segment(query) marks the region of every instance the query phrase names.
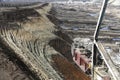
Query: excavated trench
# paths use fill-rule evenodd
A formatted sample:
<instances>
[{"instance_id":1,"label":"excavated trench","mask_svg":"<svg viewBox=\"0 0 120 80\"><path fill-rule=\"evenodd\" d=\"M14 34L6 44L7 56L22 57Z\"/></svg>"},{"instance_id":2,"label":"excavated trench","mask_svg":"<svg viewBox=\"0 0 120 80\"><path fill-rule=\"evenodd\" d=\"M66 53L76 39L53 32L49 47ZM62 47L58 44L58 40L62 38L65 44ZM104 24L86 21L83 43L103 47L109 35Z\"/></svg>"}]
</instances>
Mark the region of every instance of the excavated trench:
<instances>
[{"instance_id":1,"label":"excavated trench","mask_svg":"<svg viewBox=\"0 0 120 80\"><path fill-rule=\"evenodd\" d=\"M71 48L70 44L69 44L64 41L60 39L54 39L50 41L49 44L51 46L57 51L65 57L70 61L72 61Z\"/></svg>"},{"instance_id":2,"label":"excavated trench","mask_svg":"<svg viewBox=\"0 0 120 80\"><path fill-rule=\"evenodd\" d=\"M58 53L59 54L56 54L52 55L52 60L53 60L52 64L53 66L59 73L64 79L65 80L90 80L90 77L86 75L83 71L80 70L78 66L75 66L77 65L73 62L71 52L71 43L68 43L71 42L72 40L70 41L69 37L67 36L65 35L67 34L61 33L63 34L59 34L60 37L60 35L65 39L63 40L62 40L58 38L54 39L49 42L49 45L55 49ZM69 41L70 42L66 42L68 39Z\"/></svg>"}]
</instances>

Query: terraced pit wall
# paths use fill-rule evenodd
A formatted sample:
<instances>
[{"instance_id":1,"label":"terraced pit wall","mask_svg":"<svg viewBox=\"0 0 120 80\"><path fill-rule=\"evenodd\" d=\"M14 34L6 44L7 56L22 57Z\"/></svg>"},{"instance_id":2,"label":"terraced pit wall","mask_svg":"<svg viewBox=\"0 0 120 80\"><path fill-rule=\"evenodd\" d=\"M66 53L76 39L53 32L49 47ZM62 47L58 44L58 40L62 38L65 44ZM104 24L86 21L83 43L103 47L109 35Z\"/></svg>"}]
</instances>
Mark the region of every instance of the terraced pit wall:
<instances>
[{"instance_id":1,"label":"terraced pit wall","mask_svg":"<svg viewBox=\"0 0 120 80\"><path fill-rule=\"evenodd\" d=\"M0 29L0 37L3 44L5 45L17 55L20 60L22 60L27 66L38 78L38 79L47 80L51 79L56 80L62 80L60 76L57 73L51 66L45 58L44 52L43 51L46 46L50 40L56 37L52 32L56 30L54 27L55 25L49 21L49 20L46 16L47 12L49 12L51 5L49 4L47 5L42 7L42 9L33 10L31 9L29 10L25 10L13 12L9 12L4 14L5 15L7 19L3 21L4 18L2 19ZM26 11L30 11L28 12L26 14ZM10 14L15 13L12 15ZM16 17L11 17L14 16ZM12 19L13 18L15 19Z\"/></svg>"},{"instance_id":2,"label":"terraced pit wall","mask_svg":"<svg viewBox=\"0 0 120 80\"><path fill-rule=\"evenodd\" d=\"M35 9L27 9L16 11L9 12L2 14L5 16L1 17L0 18L0 41L2 45L11 51L11 53L7 53L16 57L23 62L34 77L36 77L35 80L89 80L91 79L87 76L74 65L76 64L72 64L72 58L70 52L70 43L72 42L69 37L57 29L59 29L60 28L55 25L59 23L60 22L56 21L58 19L53 19L51 14L49 14L50 11L52 6L51 4L47 4ZM48 17L49 15L49 19Z\"/></svg>"}]
</instances>

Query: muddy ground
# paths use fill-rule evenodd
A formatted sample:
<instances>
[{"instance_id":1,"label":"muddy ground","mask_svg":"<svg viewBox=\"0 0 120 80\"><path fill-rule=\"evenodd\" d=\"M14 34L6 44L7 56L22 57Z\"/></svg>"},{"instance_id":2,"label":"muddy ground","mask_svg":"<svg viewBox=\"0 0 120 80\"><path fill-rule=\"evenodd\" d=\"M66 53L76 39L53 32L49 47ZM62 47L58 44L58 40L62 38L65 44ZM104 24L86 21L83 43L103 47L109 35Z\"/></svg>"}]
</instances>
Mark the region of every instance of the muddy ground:
<instances>
[{"instance_id":1,"label":"muddy ground","mask_svg":"<svg viewBox=\"0 0 120 80\"><path fill-rule=\"evenodd\" d=\"M23 71L29 72L27 73L23 72L25 76L23 77L17 78L20 80L20 78L24 79L29 79L29 75L35 79L36 80L50 80L74 80L84 80L89 79L89 77L83 78L85 77L81 77L81 74L86 75L80 71L79 72L79 68L74 65L76 64L73 63L70 51L70 47L71 41L69 37L65 34L60 31L59 30L59 19L57 22L57 20L52 13L49 13L51 9L51 7L50 5L46 5L42 7L43 8L32 10L34 9L27 9L18 11L5 13L0 19L1 19L0 25L1 23L0 30L0 36L2 45L4 45L4 49L8 55L8 56L15 55L13 58L12 56L13 62L16 61L16 58L22 62L24 63L22 64L15 64L19 67L22 66ZM6 49L7 47L9 51L12 51L12 53L8 53ZM13 77L9 77L10 80ZM64 63L59 63L62 61ZM62 66L66 66L65 68ZM4 73L7 75L10 75L8 74ZM9 71L10 70L6 71L9 72ZM62 46L61 44L62 41ZM60 60L57 59L59 58ZM10 62L5 62L8 63ZM15 71L10 71L13 72ZM20 72L15 72L18 73ZM24 65L25 63L25 67ZM29 71L30 69L30 73Z\"/></svg>"},{"instance_id":2,"label":"muddy ground","mask_svg":"<svg viewBox=\"0 0 120 80\"><path fill-rule=\"evenodd\" d=\"M72 39L77 37L84 38L89 38L93 40L93 36L95 31L96 23L97 25L97 20L99 16L99 12L101 7L101 4L84 4L78 5L74 4L64 5L65 4L59 5L59 6L55 4L54 7L55 11L56 9L56 15L55 13L56 18L58 18L61 22L60 27L62 32L66 34ZM117 51L116 53L118 53L118 46L117 47L116 42L120 42L120 25L119 20L120 22L120 16L119 18L120 14L119 15L120 11L119 12L120 7L112 6L113 5L108 5L104 18L104 19L101 26L100 31L99 37L98 41L102 43L102 45L105 45L104 48L110 47L111 51L112 49L113 51L111 54L117 55L115 54L114 50L115 51ZM112 59L113 61L113 62L117 62L116 61ZM110 55L112 57L110 58L114 57ZM118 59L117 59L118 61L120 60Z\"/></svg>"},{"instance_id":3,"label":"muddy ground","mask_svg":"<svg viewBox=\"0 0 120 80\"><path fill-rule=\"evenodd\" d=\"M73 5L75 4L69 5L62 5L54 4L51 8L51 5L46 5L39 9L32 10L34 9L27 10L27 9L19 11L7 13L3 18L0 24L1 24L0 29L0 34L1 42L3 39L5 47L4 46L3 48L1 44L0 60L1 58L0 67L1 74L0 76L1 80L33 80L33 78L36 80L67 80L90 80L90 78L86 75L76 66L72 60L71 51L70 53L70 48L72 41L73 38L78 37L88 37L92 38L93 33L95 29L95 26L97 22L97 18L99 14L100 6L101 5L89 5L91 4L83 5L84 4L78 5ZM102 27L110 26L110 31L113 30L120 29L119 25L119 16L120 15L116 14L120 12L116 10L120 8L118 7L114 9L114 7L113 7L107 11L107 18L106 16ZM18 58L8 55L5 54L8 54L17 55ZM111 12L112 10L116 11L112 14ZM9 50L14 52L10 53L9 54ZM7 24L2 22L7 21ZM15 19L12 22L11 19ZM10 48L7 51L6 48ZM19 60L23 62L24 63L19 62ZM34 72L35 76L32 75ZM110 23L112 22L116 24L114 24ZM25 68L27 66L28 70ZM34 78L37 76L37 79ZM12 17L15 16L17 17Z\"/></svg>"},{"instance_id":4,"label":"muddy ground","mask_svg":"<svg viewBox=\"0 0 120 80\"><path fill-rule=\"evenodd\" d=\"M15 58L7 54L10 54L9 50L8 52L7 49L3 49L3 47L4 46L0 45L0 80L34 80L31 76L29 72L28 74L28 71L22 66L20 65L22 65L20 61L19 61Z\"/></svg>"},{"instance_id":5,"label":"muddy ground","mask_svg":"<svg viewBox=\"0 0 120 80\"><path fill-rule=\"evenodd\" d=\"M56 13L55 12L55 17L60 20L60 25L59 25L62 32L66 33L71 39L78 37L84 37L93 39L93 37L95 29L97 22L97 20L99 16L99 12L101 8L101 4L91 4L88 3L84 4L70 4L66 5L62 4L54 4L54 6L53 7ZM115 6L108 4L108 5L102 24L100 30L100 35L99 37L102 42L104 41L107 42L112 42L112 39L115 38L119 38L120 34L119 36L120 30L120 22L119 24L120 18L120 13L119 15L120 11L119 12L120 7L119 6Z\"/></svg>"}]
</instances>

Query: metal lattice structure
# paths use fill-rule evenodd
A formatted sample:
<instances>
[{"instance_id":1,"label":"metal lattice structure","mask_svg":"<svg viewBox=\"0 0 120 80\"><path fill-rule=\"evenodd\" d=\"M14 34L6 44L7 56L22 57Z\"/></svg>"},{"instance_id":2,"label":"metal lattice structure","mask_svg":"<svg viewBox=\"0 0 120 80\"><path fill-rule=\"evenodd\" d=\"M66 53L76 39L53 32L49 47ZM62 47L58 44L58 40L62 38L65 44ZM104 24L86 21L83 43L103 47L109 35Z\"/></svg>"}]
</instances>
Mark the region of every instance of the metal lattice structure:
<instances>
[{"instance_id":1,"label":"metal lattice structure","mask_svg":"<svg viewBox=\"0 0 120 80\"><path fill-rule=\"evenodd\" d=\"M100 31L100 27L105 13L107 6L107 4L109 0L104 0L103 3L100 13L96 28L94 35L94 39L93 50L93 56L92 54L93 58L92 60L93 64L93 76L94 74L94 66L95 68L97 61L96 63L97 59L97 56L99 52L100 54L105 62L105 63L107 66L109 70L112 75L114 80L119 80L120 78L120 74L118 70L111 59L106 51L103 46L98 40L99 33ZM94 76L93 77L94 79Z\"/></svg>"}]
</instances>

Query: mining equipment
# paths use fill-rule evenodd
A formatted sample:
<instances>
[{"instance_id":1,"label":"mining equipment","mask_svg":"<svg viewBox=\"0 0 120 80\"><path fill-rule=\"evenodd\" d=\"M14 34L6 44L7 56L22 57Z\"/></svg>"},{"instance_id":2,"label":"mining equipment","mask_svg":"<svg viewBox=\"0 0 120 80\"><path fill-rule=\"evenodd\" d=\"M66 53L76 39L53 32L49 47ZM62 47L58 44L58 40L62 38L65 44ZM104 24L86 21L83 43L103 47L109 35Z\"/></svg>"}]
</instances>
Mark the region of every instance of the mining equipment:
<instances>
[{"instance_id":1,"label":"mining equipment","mask_svg":"<svg viewBox=\"0 0 120 80\"><path fill-rule=\"evenodd\" d=\"M73 58L74 62L87 74L91 74L91 67L92 55L91 57L92 53L92 46L93 42L88 38L75 38L73 41L73 43L71 47L71 51Z\"/></svg>"},{"instance_id":2,"label":"mining equipment","mask_svg":"<svg viewBox=\"0 0 120 80\"><path fill-rule=\"evenodd\" d=\"M79 66L82 71L88 75L91 76L92 80L119 80L120 78L120 74L118 69L120 69L116 66L115 65L116 62L118 66L118 64L116 60L115 62L115 57L117 60L117 54L116 56L112 50L114 50L109 48L110 47L103 47L103 46L99 40L98 36L99 36L100 29L103 18L106 10L107 4L109 0L104 0L103 3L100 13L96 27L95 34L94 32L94 36L93 38L95 39L91 40L90 38L75 38L73 39L73 43L71 47L71 51L73 59L73 60L77 65L78 66ZM113 59L113 56L107 55L108 54L114 54L114 59L113 61L112 57ZM116 45L120 46L119 45L119 42L116 42L115 46Z\"/></svg>"}]
</instances>

